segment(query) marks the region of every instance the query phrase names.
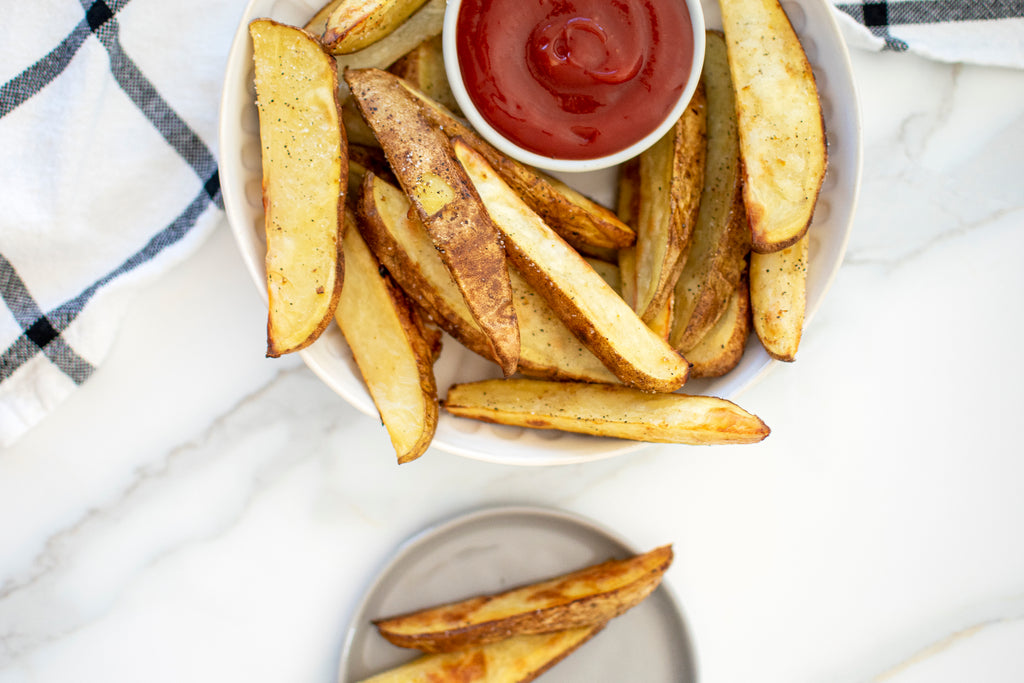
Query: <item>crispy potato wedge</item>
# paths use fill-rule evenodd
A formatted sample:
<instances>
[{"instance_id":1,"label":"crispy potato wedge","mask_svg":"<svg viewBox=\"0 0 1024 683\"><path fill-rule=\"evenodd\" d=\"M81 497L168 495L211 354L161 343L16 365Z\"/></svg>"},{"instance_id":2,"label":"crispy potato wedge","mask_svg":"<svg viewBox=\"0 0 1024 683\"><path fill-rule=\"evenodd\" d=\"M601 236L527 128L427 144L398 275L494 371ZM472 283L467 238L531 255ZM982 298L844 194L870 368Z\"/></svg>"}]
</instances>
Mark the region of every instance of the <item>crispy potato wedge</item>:
<instances>
[{"instance_id":1,"label":"crispy potato wedge","mask_svg":"<svg viewBox=\"0 0 1024 683\"><path fill-rule=\"evenodd\" d=\"M322 36L327 27L327 22L331 15L339 5L347 0L330 0L326 4L322 6L310 20L305 24L304 29L316 36Z\"/></svg>"},{"instance_id":2,"label":"crispy potato wedge","mask_svg":"<svg viewBox=\"0 0 1024 683\"><path fill-rule=\"evenodd\" d=\"M441 36L437 35L424 41L388 68L390 72L410 83L425 95L454 113L459 114L459 108L449 84L444 63Z\"/></svg>"},{"instance_id":3,"label":"crispy potato wedge","mask_svg":"<svg viewBox=\"0 0 1024 683\"><path fill-rule=\"evenodd\" d=\"M363 117L375 132L396 177L415 208L473 315L493 348L493 355L506 375L515 373L520 353L520 338L505 254L499 233L460 164L455 161L448 138L425 118L415 100L396 77L378 69L346 70L345 77Z\"/></svg>"},{"instance_id":4,"label":"crispy potato wedge","mask_svg":"<svg viewBox=\"0 0 1024 683\"><path fill-rule=\"evenodd\" d=\"M692 363L691 376L695 378L705 378L720 377L734 368L742 358L751 328L749 290L747 279L742 277L717 322L706 334L687 354L687 359Z\"/></svg>"},{"instance_id":5,"label":"crispy potato wedge","mask_svg":"<svg viewBox=\"0 0 1024 683\"><path fill-rule=\"evenodd\" d=\"M456 156L466 171L498 229L504 234L505 247L511 261L542 296L570 330L625 384L649 391L675 391L686 382L689 366L685 359L645 325L617 294L576 251L548 227L502 179L483 157L457 137L453 143Z\"/></svg>"},{"instance_id":6,"label":"crispy potato wedge","mask_svg":"<svg viewBox=\"0 0 1024 683\"><path fill-rule=\"evenodd\" d=\"M636 251L637 297L635 309L642 319L649 322L663 312L684 264L697 214L705 169L707 119L703 81L698 87L688 107L672 129L660 140L640 155Z\"/></svg>"},{"instance_id":7,"label":"crispy potato wedge","mask_svg":"<svg viewBox=\"0 0 1024 683\"><path fill-rule=\"evenodd\" d=\"M438 418L437 388L433 372L434 335L426 330L417 313L368 248L355 224L355 218L346 212L347 227L344 238L346 261L346 281L336 315L336 319L353 355L395 449L399 464L409 462L421 456L429 446L435 432Z\"/></svg>"},{"instance_id":8,"label":"crispy potato wedge","mask_svg":"<svg viewBox=\"0 0 1024 683\"><path fill-rule=\"evenodd\" d=\"M827 167L827 151L822 114L814 75L799 40L778 0L720 0L729 63L736 94L737 119L744 173L744 200L755 252L768 253L791 246L804 235L810 223Z\"/></svg>"},{"instance_id":9,"label":"crispy potato wedge","mask_svg":"<svg viewBox=\"0 0 1024 683\"><path fill-rule=\"evenodd\" d=\"M707 102L708 121L707 164L698 215L685 265L675 286L675 311L670 343L684 354L693 348L715 324L727 306L745 267L751 241L742 199L742 175L733 91L723 35L716 31L708 31L703 72Z\"/></svg>"},{"instance_id":10,"label":"crispy potato wedge","mask_svg":"<svg viewBox=\"0 0 1024 683\"><path fill-rule=\"evenodd\" d=\"M418 98L425 116L452 138L459 138L483 156L512 188L564 239L583 253L600 258L609 258L608 250L629 246L635 242L635 232L610 210L596 203L562 182L506 156L481 138L455 115L405 82L405 87Z\"/></svg>"},{"instance_id":11,"label":"crispy potato wedge","mask_svg":"<svg viewBox=\"0 0 1024 683\"><path fill-rule=\"evenodd\" d=\"M446 4L446 0L428 0L423 6L387 35L367 47L349 54L335 55L339 70L373 68L386 69L425 40L441 34ZM343 84L343 95L347 95Z\"/></svg>"},{"instance_id":12,"label":"crispy potato wedge","mask_svg":"<svg viewBox=\"0 0 1024 683\"><path fill-rule=\"evenodd\" d=\"M373 621L381 635L395 645L431 652L448 652L498 641L513 635L545 633L605 623L635 606L656 589L673 559L672 546L663 546L647 553L620 560L610 560L563 575L496 594L475 597L399 616Z\"/></svg>"},{"instance_id":13,"label":"crispy potato wedge","mask_svg":"<svg viewBox=\"0 0 1024 683\"><path fill-rule=\"evenodd\" d=\"M304 348L318 338L334 316L342 286L344 265L341 238L348 170L346 137L340 122L340 104L337 98L337 75L334 61L308 32L266 19L256 19L249 26L253 43L256 91L262 156L262 188L267 246L266 265L269 306L267 330L267 356L275 357Z\"/></svg>"},{"instance_id":14,"label":"crispy potato wedge","mask_svg":"<svg viewBox=\"0 0 1024 683\"><path fill-rule=\"evenodd\" d=\"M731 402L713 397L679 394L649 393L622 386L524 379L506 379L457 384L449 389L442 405L450 414L489 422L538 429L550 429L640 441L702 445L756 443L767 437L771 431L760 419Z\"/></svg>"},{"instance_id":15,"label":"crispy potato wedge","mask_svg":"<svg viewBox=\"0 0 1024 683\"><path fill-rule=\"evenodd\" d=\"M370 46L393 32L424 4L425 0L342 0L333 10L327 20L321 41L325 48L335 54L349 54Z\"/></svg>"},{"instance_id":16,"label":"crispy potato wedge","mask_svg":"<svg viewBox=\"0 0 1024 683\"><path fill-rule=\"evenodd\" d=\"M422 224L410 209L410 201L399 189L372 175L367 178L360 196L361 227L368 243L399 284L434 321L468 349L490 360L494 359L485 335L475 321ZM510 275L521 338L519 371L525 375L549 378L572 379L595 382L617 382L615 376L571 333L542 298L513 266Z\"/></svg>"},{"instance_id":17,"label":"crispy potato wedge","mask_svg":"<svg viewBox=\"0 0 1024 683\"><path fill-rule=\"evenodd\" d=\"M449 653L425 655L398 667L365 680L361 683L528 683L547 671L600 631L604 625L600 624L544 634L514 636L498 642Z\"/></svg>"},{"instance_id":18,"label":"crispy potato wedge","mask_svg":"<svg viewBox=\"0 0 1024 683\"><path fill-rule=\"evenodd\" d=\"M806 280L809 239L806 235L795 244L780 251L768 254L752 253L750 267L750 295L754 329L767 352L775 359L790 362L794 360L801 340L806 302Z\"/></svg>"}]
</instances>

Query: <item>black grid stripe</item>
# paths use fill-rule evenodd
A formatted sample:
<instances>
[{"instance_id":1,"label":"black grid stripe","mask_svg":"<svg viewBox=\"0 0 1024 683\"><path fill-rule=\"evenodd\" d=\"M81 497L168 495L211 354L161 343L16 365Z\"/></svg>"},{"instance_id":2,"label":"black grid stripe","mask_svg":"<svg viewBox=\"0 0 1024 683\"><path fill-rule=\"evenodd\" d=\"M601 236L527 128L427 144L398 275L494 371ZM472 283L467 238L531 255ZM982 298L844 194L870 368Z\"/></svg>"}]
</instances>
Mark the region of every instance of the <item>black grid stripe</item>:
<instances>
[{"instance_id":1,"label":"black grid stripe","mask_svg":"<svg viewBox=\"0 0 1024 683\"><path fill-rule=\"evenodd\" d=\"M889 28L893 26L972 21L988 21L1024 17L1024 0L988 0L952 3L941 0L906 0L902 1L850 3L836 4L837 8L868 28L874 35L885 40L887 49L901 51L908 50L907 44L890 33Z\"/></svg>"},{"instance_id":2,"label":"black grid stripe","mask_svg":"<svg viewBox=\"0 0 1024 683\"><path fill-rule=\"evenodd\" d=\"M110 56L111 71L117 83L144 115L196 173L202 182L202 188L180 215L116 268L97 279L74 297L47 313L42 311L11 262L0 253L0 295L24 332L0 356L0 381L7 378L40 352L77 384L83 383L95 368L75 352L61 335L100 289L118 277L135 269L184 237L211 204L223 209L216 159L204 143L164 100L125 53L121 45L116 14L131 0L81 0L85 16L66 38L50 53L0 88L0 118L33 96L64 71L89 35L96 35Z\"/></svg>"}]
</instances>

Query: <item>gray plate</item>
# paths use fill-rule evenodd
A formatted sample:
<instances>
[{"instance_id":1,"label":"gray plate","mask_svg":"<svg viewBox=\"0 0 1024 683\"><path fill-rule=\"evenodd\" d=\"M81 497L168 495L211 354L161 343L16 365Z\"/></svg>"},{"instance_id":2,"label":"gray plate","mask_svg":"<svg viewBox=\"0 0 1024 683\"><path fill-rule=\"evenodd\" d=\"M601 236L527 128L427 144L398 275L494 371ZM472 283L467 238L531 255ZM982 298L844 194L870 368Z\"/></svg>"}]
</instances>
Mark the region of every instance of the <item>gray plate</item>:
<instances>
[{"instance_id":1,"label":"gray plate","mask_svg":"<svg viewBox=\"0 0 1024 683\"><path fill-rule=\"evenodd\" d=\"M636 549L616 535L589 520L563 512L531 507L502 507L477 511L425 530L403 544L371 587L356 611L341 656L339 683L353 683L414 658L416 653L391 645L376 632L370 620L484 593L491 593L561 574L614 557L619 558L650 549ZM588 643L536 680L541 683L588 683L636 681L647 683L688 683L697 680L693 650L681 610L667 586L663 584L642 603L614 620Z\"/></svg>"}]
</instances>

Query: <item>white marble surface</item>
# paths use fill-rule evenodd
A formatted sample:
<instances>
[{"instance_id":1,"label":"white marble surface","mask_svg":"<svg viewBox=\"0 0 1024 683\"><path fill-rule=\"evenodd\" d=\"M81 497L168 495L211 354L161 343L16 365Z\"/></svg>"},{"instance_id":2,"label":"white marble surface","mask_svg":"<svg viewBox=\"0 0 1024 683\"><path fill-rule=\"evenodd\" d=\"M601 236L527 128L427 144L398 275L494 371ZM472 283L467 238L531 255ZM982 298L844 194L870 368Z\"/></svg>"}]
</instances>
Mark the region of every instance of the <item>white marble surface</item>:
<instances>
[{"instance_id":1,"label":"white marble surface","mask_svg":"<svg viewBox=\"0 0 1024 683\"><path fill-rule=\"evenodd\" d=\"M225 224L196 255L140 295L108 361L75 396L0 457L0 683L75 681L333 681L342 638L359 595L399 542L428 524L480 506L515 502L556 507L591 517L643 548L673 542L677 558L666 579L680 597L694 635L702 682L1017 681L1024 679L1024 451L1019 442L1024 376L1020 355L1024 236L1024 72L938 64L902 54L852 54L864 112L865 179L847 258L793 365L778 368L738 401L773 427L772 436L757 446L704 449L661 447L593 464L542 469L490 465L432 451L416 462L398 468L383 430L330 392L297 359L263 359L264 311ZM556 668L543 681L561 681Z\"/></svg>"}]
</instances>

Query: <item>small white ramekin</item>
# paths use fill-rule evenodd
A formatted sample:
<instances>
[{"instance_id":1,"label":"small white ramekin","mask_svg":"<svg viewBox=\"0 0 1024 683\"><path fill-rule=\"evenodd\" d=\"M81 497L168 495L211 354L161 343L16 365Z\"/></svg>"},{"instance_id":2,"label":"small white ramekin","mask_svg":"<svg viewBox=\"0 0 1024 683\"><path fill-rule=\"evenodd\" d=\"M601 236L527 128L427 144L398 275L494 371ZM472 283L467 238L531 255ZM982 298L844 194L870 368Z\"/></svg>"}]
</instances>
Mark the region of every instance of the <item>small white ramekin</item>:
<instances>
[{"instance_id":1,"label":"small white ramekin","mask_svg":"<svg viewBox=\"0 0 1024 683\"><path fill-rule=\"evenodd\" d=\"M466 88L457 56L456 29L461 0L447 0L442 39L445 70L452 92L464 115L480 135L503 153L522 162L545 170L565 172L587 172L618 165L638 155L659 140L679 118L689 103L697 86L703 65L705 48L705 26L703 10L700 0L684 0L690 15L693 37L693 58L686 85L677 102L668 115L654 130L637 142L615 153L600 157L587 159L569 159L546 156L523 148L507 138L490 125L475 106Z\"/></svg>"}]
</instances>

